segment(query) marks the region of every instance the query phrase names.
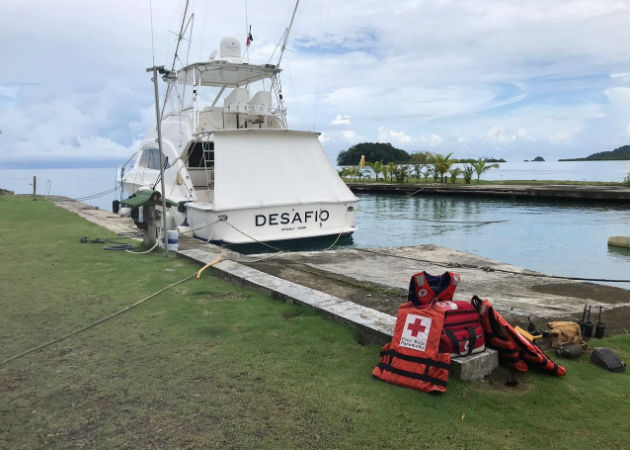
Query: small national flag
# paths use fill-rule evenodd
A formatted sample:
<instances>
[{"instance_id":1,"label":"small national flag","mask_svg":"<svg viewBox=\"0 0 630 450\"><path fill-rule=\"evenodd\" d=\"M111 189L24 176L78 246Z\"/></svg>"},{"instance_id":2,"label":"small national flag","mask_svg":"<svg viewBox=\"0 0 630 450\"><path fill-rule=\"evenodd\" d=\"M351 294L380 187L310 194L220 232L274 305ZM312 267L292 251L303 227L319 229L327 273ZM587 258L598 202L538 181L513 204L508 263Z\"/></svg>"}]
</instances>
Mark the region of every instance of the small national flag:
<instances>
[{"instance_id":1,"label":"small national flag","mask_svg":"<svg viewBox=\"0 0 630 450\"><path fill-rule=\"evenodd\" d=\"M246 42L246 46L249 46L253 40L253 37L251 31L251 26L250 24L249 31Z\"/></svg>"}]
</instances>

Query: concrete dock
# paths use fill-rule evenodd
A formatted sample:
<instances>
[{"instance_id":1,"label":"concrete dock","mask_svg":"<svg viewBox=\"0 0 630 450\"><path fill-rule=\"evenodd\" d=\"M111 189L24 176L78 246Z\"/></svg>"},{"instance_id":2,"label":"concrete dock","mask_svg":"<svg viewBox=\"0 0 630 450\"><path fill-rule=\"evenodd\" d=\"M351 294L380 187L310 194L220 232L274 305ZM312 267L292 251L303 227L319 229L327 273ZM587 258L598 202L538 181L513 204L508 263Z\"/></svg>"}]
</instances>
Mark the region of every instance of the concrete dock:
<instances>
[{"instance_id":1,"label":"concrete dock","mask_svg":"<svg viewBox=\"0 0 630 450\"><path fill-rule=\"evenodd\" d=\"M630 188L622 186L576 185L559 184L555 185L517 185L497 184L479 185L475 184L463 185L455 185L435 183L423 184L389 183L347 183L348 187L355 193L398 193L410 195L457 195L481 197L497 197L515 199L550 199L572 201L592 201L625 204L630 207Z\"/></svg>"}]
</instances>

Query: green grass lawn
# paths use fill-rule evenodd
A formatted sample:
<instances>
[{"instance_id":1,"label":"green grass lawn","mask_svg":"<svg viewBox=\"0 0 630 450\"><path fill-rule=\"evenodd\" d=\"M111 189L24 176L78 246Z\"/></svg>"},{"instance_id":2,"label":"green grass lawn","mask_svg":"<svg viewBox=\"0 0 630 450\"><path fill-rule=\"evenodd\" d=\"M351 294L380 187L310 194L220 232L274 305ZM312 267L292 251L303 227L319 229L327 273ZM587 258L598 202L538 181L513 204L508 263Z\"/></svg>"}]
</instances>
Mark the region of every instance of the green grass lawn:
<instances>
[{"instance_id":1,"label":"green grass lawn","mask_svg":"<svg viewBox=\"0 0 630 450\"><path fill-rule=\"evenodd\" d=\"M379 346L362 344L353 330L326 319L309 308L283 303L251 290L240 288L216 278L209 269L200 280L191 279L125 314L74 337L0 366L0 448L14 449L105 448L494 448L605 449L630 447L630 373L612 374L592 364L586 356L578 360L564 360L569 375L560 379L536 372L514 377L519 385L506 387L504 371L484 382L466 383L452 379L445 395L432 395L383 383L369 375L378 359ZM0 251L0 360L87 324L132 303L194 272L200 267L177 257L163 258L159 251L143 256L102 250L102 244L80 244L80 237L115 237L109 232L43 200L0 195L0 232L4 238ZM629 361L630 336L624 335L598 340L595 345L612 347L625 361Z\"/></svg>"}]
</instances>

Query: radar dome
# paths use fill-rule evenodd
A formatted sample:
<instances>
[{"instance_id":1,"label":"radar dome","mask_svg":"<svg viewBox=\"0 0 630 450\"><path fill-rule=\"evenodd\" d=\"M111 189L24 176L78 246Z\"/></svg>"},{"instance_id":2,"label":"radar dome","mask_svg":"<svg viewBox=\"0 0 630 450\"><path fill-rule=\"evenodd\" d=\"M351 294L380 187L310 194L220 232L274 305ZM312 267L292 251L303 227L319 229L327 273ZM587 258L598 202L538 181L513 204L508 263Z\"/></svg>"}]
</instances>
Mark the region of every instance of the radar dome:
<instances>
[{"instance_id":1,"label":"radar dome","mask_svg":"<svg viewBox=\"0 0 630 450\"><path fill-rule=\"evenodd\" d=\"M221 40L220 47L220 58L228 61L235 62L240 61L241 57L241 47L240 43L238 39L234 37L225 37Z\"/></svg>"}]
</instances>

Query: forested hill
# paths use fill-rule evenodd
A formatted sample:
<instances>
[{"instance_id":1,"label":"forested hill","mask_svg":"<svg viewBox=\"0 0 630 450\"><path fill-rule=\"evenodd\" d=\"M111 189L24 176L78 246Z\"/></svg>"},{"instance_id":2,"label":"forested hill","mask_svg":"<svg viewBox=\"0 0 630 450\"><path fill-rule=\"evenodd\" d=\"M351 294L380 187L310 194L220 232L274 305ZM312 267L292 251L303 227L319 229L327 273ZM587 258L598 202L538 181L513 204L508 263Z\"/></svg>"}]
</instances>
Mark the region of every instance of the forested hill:
<instances>
[{"instance_id":1,"label":"forested hill","mask_svg":"<svg viewBox=\"0 0 630 450\"><path fill-rule=\"evenodd\" d=\"M390 162L399 163L409 162L410 156L406 151L394 147L388 143L359 143L344 151L340 152L337 158L337 162L338 166L356 165L360 163L361 155L365 155L367 161L382 161L386 164Z\"/></svg>"},{"instance_id":2,"label":"forested hill","mask_svg":"<svg viewBox=\"0 0 630 450\"><path fill-rule=\"evenodd\" d=\"M605 151L592 154L584 158L579 158L561 159L558 161L585 161L608 160L630 160L630 145L626 145L617 148L611 151Z\"/></svg>"}]
</instances>

